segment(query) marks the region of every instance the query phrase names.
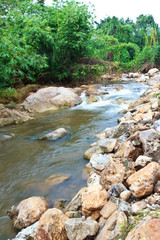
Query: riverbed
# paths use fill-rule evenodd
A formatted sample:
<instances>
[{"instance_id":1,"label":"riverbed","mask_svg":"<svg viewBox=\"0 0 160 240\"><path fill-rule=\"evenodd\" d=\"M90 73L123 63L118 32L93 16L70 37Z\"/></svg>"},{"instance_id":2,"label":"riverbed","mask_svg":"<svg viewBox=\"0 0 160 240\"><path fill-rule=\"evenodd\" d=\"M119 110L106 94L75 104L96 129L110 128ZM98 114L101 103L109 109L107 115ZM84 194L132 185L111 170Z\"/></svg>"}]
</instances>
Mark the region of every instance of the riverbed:
<instances>
[{"instance_id":1,"label":"riverbed","mask_svg":"<svg viewBox=\"0 0 160 240\"><path fill-rule=\"evenodd\" d=\"M82 93L83 102L78 106L73 108L60 110L53 112L47 112L39 116L35 119L20 125L7 127L0 129L0 135L11 133L15 134L15 137L4 141L0 143L0 181L1 185L0 190L0 240L11 239L17 234L12 227L12 222L6 214L6 210L12 206L17 204L24 199L33 196L45 196L50 206L53 207L54 202L59 199L65 199L69 201L81 187L86 185L87 174L83 169L88 162L83 157L84 152L88 149L90 144L99 139L95 135L107 127L111 127L117 125L117 119L123 115L119 113L122 109L127 109L129 103L136 99L146 90L147 86L145 83L139 83L133 82L109 84L106 83L101 89L103 92L107 90L108 94L104 95L98 96L98 102L87 104L86 101L85 92ZM64 127L70 134L56 141L40 141L37 137L61 127ZM56 177L65 181L60 181L56 184ZM117 84L121 86L123 88L117 87Z\"/></svg>"}]
</instances>

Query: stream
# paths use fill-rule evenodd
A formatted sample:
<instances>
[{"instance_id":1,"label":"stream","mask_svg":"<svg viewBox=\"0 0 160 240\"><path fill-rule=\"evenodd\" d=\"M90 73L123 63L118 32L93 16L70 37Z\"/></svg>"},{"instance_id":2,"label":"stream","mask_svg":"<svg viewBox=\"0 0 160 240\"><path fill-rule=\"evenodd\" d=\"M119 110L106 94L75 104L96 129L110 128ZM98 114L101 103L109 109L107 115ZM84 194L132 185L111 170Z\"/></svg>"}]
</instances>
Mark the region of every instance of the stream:
<instances>
[{"instance_id":1,"label":"stream","mask_svg":"<svg viewBox=\"0 0 160 240\"><path fill-rule=\"evenodd\" d=\"M0 135L11 133L15 134L15 138L9 139L0 143L0 240L12 239L17 234L12 226L12 222L6 214L6 210L10 209L12 205L16 205L22 200L32 196L45 196L50 206L53 207L53 203L59 199L65 199L70 200L78 191L81 187L86 186L87 175L82 168L89 162L83 158L84 152L88 149L90 144L98 140L95 135L103 130L107 127L112 127L117 125L117 119L123 115L118 112L127 108L130 102L137 98L146 90L147 86L143 83L137 83L133 81L119 84L124 88L116 90L117 83L107 84L102 87L102 91L107 90L109 94L98 96L99 101L91 104L86 104L85 92L81 96L83 100L82 104L73 108L59 110L55 112L48 112L40 115L38 118L16 126L11 126L0 129ZM64 127L70 134L56 141L40 141L37 137L61 127Z\"/></svg>"}]
</instances>

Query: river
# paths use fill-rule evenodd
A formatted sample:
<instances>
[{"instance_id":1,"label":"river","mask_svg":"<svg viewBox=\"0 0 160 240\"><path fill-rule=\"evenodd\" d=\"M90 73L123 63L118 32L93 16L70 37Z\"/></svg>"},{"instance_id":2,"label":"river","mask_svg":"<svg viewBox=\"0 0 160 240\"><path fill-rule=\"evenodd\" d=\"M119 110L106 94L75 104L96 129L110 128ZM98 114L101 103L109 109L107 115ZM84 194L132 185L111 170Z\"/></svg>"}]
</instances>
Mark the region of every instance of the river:
<instances>
[{"instance_id":1,"label":"river","mask_svg":"<svg viewBox=\"0 0 160 240\"><path fill-rule=\"evenodd\" d=\"M107 127L111 127L117 125L117 119L123 115L118 112L128 107L129 103L140 96L146 90L147 86L143 83L129 82L119 84L124 88L116 90L116 84L103 86L102 90L107 90L109 94L100 96L98 102L89 104L85 102L86 98L83 92L82 97L83 101L81 105L73 108L60 110L55 112L48 112L39 116L38 118L16 126L5 127L0 129L0 135L11 133L15 133L15 138L7 140L0 144L0 232L0 240L12 239L17 234L12 226L12 222L6 214L6 210L10 209L12 205L16 205L23 199L33 196L45 196L51 208L55 200L60 199L65 199L70 200L80 188L86 185L86 174L83 170L84 166L89 162L82 158L84 153L88 148L90 144L99 139L95 135ZM38 137L58 128L63 127L69 131L69 135L61 139L54 142L50 141L39 141ZM66 180L56 185L51 181L56 175L59 177L66 177ZM50 180L45 180L51 176Z\"/></svg>"}]
</instances>

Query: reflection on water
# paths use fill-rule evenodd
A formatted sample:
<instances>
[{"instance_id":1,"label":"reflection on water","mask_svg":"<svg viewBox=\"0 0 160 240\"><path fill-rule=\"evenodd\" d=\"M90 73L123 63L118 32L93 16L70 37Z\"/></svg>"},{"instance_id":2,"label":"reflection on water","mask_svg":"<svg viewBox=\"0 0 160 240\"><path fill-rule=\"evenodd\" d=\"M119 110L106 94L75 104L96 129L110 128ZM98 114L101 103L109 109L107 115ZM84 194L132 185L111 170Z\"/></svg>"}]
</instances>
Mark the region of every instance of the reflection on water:
<instances>
[{"instance_id":1,"label":"reflection on water","mask_svg":"<svg viewBox=\"0 0 160 240\"><path fill-rule=\"evenodd\" d=\"M88 148L91 143L97 140L96 134L107 127L111 127L117 125L117 120L121 115L117 113L122 109L127 107L129 102L138 97L146 88L144 84L140 84L132 83L122 85L125 88L121 88L117 91L113 86L107 86L107 90L109 94L98 97L100 101L90 104L86 104L84 94L82 95L83 101L81 105L74 108L45 113L34 120L28 122L21 125L9 127L0 130L0 134L11 133L15 133L15 138L4 141L0 146L0 181L1 185L0 190L0 239L2 240L14 237L15 233L12 227L11 222L6 215L6 210L12 206L17 204L22 200L31 196L46 196L51 208L56 199L65 199L70 200L73 196L81 187L86 185L86 181L84 176L83 169L87 161L83 159L83 154ZM59 128L64 127L69 133L69 135L57 141L42 141L38 140L39 136ZM106 88L101 89L106 91Z\"/></svg>"}]
</instances>

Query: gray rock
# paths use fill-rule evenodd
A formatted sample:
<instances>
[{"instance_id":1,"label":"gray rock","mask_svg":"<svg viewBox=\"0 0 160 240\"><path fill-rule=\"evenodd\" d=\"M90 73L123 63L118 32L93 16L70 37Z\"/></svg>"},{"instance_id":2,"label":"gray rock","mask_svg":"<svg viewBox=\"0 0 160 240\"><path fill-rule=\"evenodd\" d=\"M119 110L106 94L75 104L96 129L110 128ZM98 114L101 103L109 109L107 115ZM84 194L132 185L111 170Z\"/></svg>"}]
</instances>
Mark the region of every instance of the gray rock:
<instances>
[{"instance_id":1,"label":"gray rock","mask_svg":"<svg viewBox=\"0 0 160 240\"><path fill-rule=\"evenodd\" d=\"M109 153L113 152L116 145L117 141L116 139L105 138L103 139L98 141L98 144L100 148L101 148L104 153Z\"/></svg>"},{"instance_id":2,"label":"gray rock","mask_svg":"<svg viewBox=\"0 0 160 240\"><path fill-rule=\"evenodd\" d=\"M93 154L102 154L103 153L102 149L98 146L95 146L90 148L84 153L83 157L88 160L90 160Z\"/></svg>"},{"instance_id":3,"label":"gray rock","mask_svg":"<svg viewBox=\"0 0 160 240\"><path fill-rule=\"evenodd\" d=\"M83 240L87 238L85 237L95 236L99 229L99 225L95 220L91 220L89 219L85 220L82 218L71 218L73 219L68 219L65 223L65 227L67 234L68 239L71 240Z\"/></svg>"},{"instance_id":4,"label":"gray rock","mask_svg":"<svg viewBox=\"0 0 160 240\"><path fill-rule=\"evenodd\" d=\"M141 155L136 159L134 167L135 166L137 170L138 168L138 170L144 167L153 160L151 159L153 158L149 157L143 155Z\"/></svg>"},{"instance_id":5,"label":"gray rock","mask_svg":"<svg viewBox=\"0 0 160 240\"><path fill-rule=\"evenodd\" d=\"M39 140L46 140L44 139L51 140L56 140L62 137L67 135L68 133L64 128L60 128L54 131L44 135L40 137L39 136Z\"/></svg>"},{"instance_id":6,"label":"gray rock","mask_svg":"<svg viewBox=\"0 0 160 240\"><path fill-rule=\"evenodd\" d=\"M87 183L88 187L89 185L93 185L100 184L100 176L98 174L94 173L88 178Z\"/></svg>"},{"instance_id":7,"label":"gray rock","mask_svg":"<svg viewBox=\"0 0 160 240\"><path fill-rule=\"evenodd\" d=\"M81 207L82 203L82 196L83 192L88 188L83 187L85 188L80 189L80 190L74 197L68 205L66 206L65 211L65 212L70 211L76 211Z\"/></svg>"},{"instance_id":8,"label":"gray rock","mask_svg":"<svg viewBox=\"0 0 160 240\"><path fill-rule=\"evenodd\" d=\"M38 222L37 222L32 225L22 230L18 233L14 239L11 240L25 240L29 238L34 238L35 231L38 225Z\"/></svg>"},{"instance_id":9,"label":"gray rock","mask_svg":"<svg viewBox=\"0 0 160 240\"><path fill-rule=\"evenodd\" d=\"M112 202L116 204L116 207L118 211L121 211L126 213L130 213L131 209L131 207L129 203L123 200L112 196L110 199Z\"/></svg>"},{"instance_id":10,"label":"gray rock","mask_svg":"<svg viewBox=\"0 0 160 240\"><path fill-rule=\"evenodd\" d=\"M114 184L113 186L108 192L111 196L118 197L120 196L120 193L126 190L127 190L125 186L122 184Z\"/></svg>"},{"instance_id":11,"label":"gray rock","mask_svg":"<svg viewBox=\"0 0 160 240\"><path fill-rule=\"evenodd\" d=\"M106 155L100 154L93 154L90 160L90 163L93 168L97 170L101 171L106 167L104 166L108 163L112 156L112 154L106 154L108 155L104 154Z\"/></svg>"}]
</instances>

